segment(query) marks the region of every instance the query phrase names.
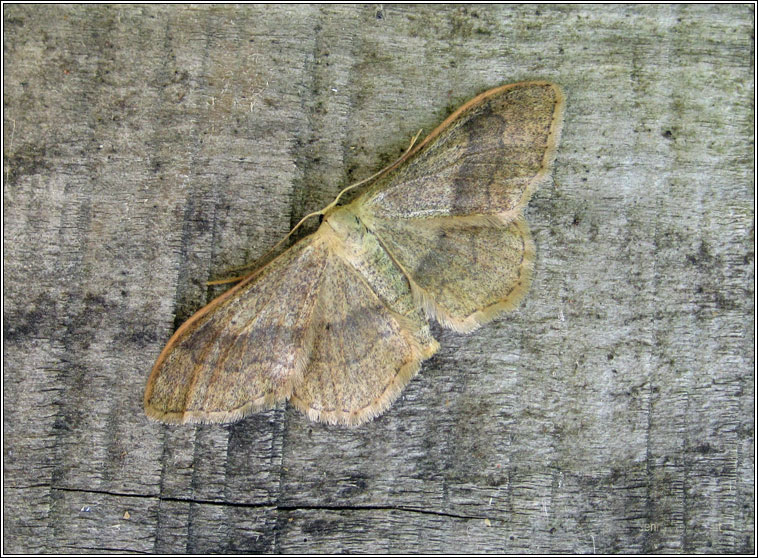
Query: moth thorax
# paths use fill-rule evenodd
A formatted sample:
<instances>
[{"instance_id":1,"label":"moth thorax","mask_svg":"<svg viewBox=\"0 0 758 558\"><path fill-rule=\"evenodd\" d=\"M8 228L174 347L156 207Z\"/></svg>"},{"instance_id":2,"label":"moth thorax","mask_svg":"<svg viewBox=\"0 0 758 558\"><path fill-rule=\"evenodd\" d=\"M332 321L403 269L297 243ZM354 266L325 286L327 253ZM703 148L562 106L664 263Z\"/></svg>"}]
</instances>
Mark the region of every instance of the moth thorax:
<instances>
[{"instance_id":1,"label":"moth thorax","mask_svg":"<svg viewBox=\"0 0 758 558\"><path fill-rule=\"evenodd\" d=\"M347 240L359 240L366 232L365 226L355 213L352 212L346 205L335 209L332 213L328 214L325 220L328 225L334 230L337 235Z\"/></svg>"}]
</instances>

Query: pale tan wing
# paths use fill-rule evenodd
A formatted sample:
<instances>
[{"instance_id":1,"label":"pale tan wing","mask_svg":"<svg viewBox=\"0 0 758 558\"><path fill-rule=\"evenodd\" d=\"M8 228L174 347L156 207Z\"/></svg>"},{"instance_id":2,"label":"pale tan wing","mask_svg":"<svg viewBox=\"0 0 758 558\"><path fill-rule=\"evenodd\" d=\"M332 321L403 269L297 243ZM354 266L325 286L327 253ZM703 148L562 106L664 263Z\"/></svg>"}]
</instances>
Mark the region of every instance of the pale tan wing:
<instances>
[{"instance_id":1,"label":"pale tan wing","mask_svg":"<svg viewBox=\"0 0 758 558\"><path fill-rule=\"evenodd\" d=\"M521 218L505 223L501 219L490 217L437 217L437 218L374 222L375 232L391 255L409 277L418 299L429 315L445 326L458 331L468 332L518 304L529 287L535 252L526 222Z\"/></svg>"},{"instance_id":2,"label":"pale tan wing","mask_svg":"<svg viewBox=\"0 0 758 558\"><path fill-rule=\"evenodd\" d=\"M310 356L314 334L316 304L330 255L329 250L316 233L298 243L252 276L201 309L176 332L159 357L148 380L144 400L146 413L152 418L166 422L227 422L239 419L254 411L269 407L289 397Z\"/></svg>"},{"instance_id":3,"label":"pale tan wing","mask_svg":"<svg viewBox=\"0 0 758 558\"><path fill-rule=\"evenodd\" d=\"M353 211L358 214L409 278L417 298L428 313L444 325L459 331L470 331L499 313L516 305L528 288L534 257L534 248L523 216L523 209L534 191L549 175L561 129L564 100L559 87L547 82L526 82L499 87L484 93L464 105L454 113L412 152L401 166L382 177L353 203Z\"/></svg>"},{"instance_id":4,"label":"pale tan wing","mask_svg":"<svg viewBox=\"0 0 758 558\"><path fill-rule=\"evenodd\" d=\"M313 420L354 426L370 420L385 410L396 398L403 388L419 369L421 361L431 356L438 348L437 342L425 333L428 326L422 315L402 315L390 310L352 266L338 258L331 258L324 274L324 287L321 291L320 312L321 319L310 360L302 381L295 386L291 402Z\"/></svg>"},{"instance_id":5,"label":"pale tan wing","mask_svg":"<svg viewBox=\"0 0 758 558\"><path fill-rule=\"evenodd\" d=\"M380 217L397 219L436 216L499 215L506 220L514 219L549 172L560 135L564 101L560 88L548 82L526 82L503 86L486 92L462 106L410 153L405 163L381 178L356 201L363 211Z\"/></svg>"}]
</instances>

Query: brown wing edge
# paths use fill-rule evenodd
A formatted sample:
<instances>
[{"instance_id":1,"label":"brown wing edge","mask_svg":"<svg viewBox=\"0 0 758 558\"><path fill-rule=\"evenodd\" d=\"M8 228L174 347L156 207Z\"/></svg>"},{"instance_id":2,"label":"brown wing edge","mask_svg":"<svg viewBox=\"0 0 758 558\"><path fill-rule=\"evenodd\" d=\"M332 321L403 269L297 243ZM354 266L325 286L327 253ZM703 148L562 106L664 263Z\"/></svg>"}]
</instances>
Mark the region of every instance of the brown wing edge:
<instances>
[{"instance_id":1,"label":"brown wing edge","mask_svg":"<svg viewBox=\"0 0 758 558\"><path fill-rule=\"evenodd\" d=\"M358 409L353 409L347 412L340 410L319 410L311 407L296 395L296 387L290 395L289 401L292 405L315 422L356 427L374 419L385 412L399 396L410 381L419 372L422 362L432 356L438 351L440 346L437 340L430 336L429 343L425 346L411 333L416 328L411 320L391 309L376 293L361 274L352 268L349 262L345 261L346 268L353 271L356 280L360 281L366 289L386 310L390 318L396 323L411 351L412 355L410 359L399 367L395 374L382 391L370 404Z\"/></svg>"},{"instance_id":2,"label":"brown wing edge","mask_svg":"<svg viewBox=\"0 0 758 558\"><path fill-rule=\"evenodd\" d=\"M274 393L269 393L240 407L228 411L206 412L185 411L181 412L166 412L156 408L150 404L155 381L159 374L163 363L180 339L190 333L199 320L215 310L219 305L234 296L257 277L267 266L287 254L289 250L285 251L265 265L256 270L235 286L217 297L196 312L175 331L159 355L151 371L146 385L143 402L146 415L152 420L172 424L201 423L228 423L237 421L253 413L271 408L278 403L286 401L290 397L293 387L291 382L285 395L278 396ZM297 360L294 377L300 377L307 363L303 360ZM310 235L299 242L312 241L314 235Z\"/></svg>"},{"instance_id":3,"label":"brown wing edge","mask_svg":"<svg viewBox=\"0 0 758 558\"><path fill-rule=\"evenodd\" d=\"M516 85L542 85L551 87L555 96L555 102L552 121L551 121L547 144L542 164L539 170L531 180L524 192L516 207L517 214L513 215L514 209L502 216L508 219L519 218L521 210L528 202L535 191L550 178L556 156L558 146L562 132L565 104L565 97L560 87L550 82L525 82L522 84L513 84Z\"/></svg>"}]
</instances>

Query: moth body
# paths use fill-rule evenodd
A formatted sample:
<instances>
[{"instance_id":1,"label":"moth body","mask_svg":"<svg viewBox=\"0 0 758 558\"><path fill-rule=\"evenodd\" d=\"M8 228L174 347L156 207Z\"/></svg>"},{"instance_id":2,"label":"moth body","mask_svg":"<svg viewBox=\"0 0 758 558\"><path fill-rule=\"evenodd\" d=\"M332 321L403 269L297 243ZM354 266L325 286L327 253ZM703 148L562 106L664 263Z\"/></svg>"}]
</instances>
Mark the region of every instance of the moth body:
<instances>
[{"instance_id":1,"label":"moth body","mask_svg":"<svg viewBox=\"0 0 758 558\"><path fill-rule=\"evenodd\" d=\"M414 297L411 284L401 268L392 258L381 243L378 237L371 232L359 215L359 209L352 205L338 207L325 219L320 231L335 253L354 269L379 298L384 305L406 323L413 324L413 330L422 346L431 347L434 343L429 330L429 326Z\"/></svg>"},{"instance_id":2,"label":"moth body","mask_svg":"<svg viewBox=\"0 0 758 558\"><path fill-rule=\"evenodd\" d=\"M316 232L300 241L196 313L176 331L156 361L145 389L144 404L149 417L167 422L230 422L288 400L313 420L355 426L383 413L439 345L430 332L431 319L458 332L469 332L517 305L528 289L536 253L522 212L533 192L548 179L561 129L564 96L554 84L534 81L501 86L477 96L450 115L437 129L374 179L368 188L350 204L321 211L325 218Z\"/></svg>"}]
</instances>

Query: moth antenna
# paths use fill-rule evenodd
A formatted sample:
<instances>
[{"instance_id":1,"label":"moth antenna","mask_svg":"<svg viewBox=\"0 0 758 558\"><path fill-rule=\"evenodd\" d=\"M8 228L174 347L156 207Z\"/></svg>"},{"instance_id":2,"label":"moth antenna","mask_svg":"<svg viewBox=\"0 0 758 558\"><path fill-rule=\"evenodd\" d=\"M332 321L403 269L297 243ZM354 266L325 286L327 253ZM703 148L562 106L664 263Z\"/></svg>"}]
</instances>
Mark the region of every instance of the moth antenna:
<instances>
[{"instance_id":1,"label":"moth antenna","mask_svg":"<svg viewBox=\"0 0 758 558\"><path fill-rule=\"evenodd\" d=\"M247 277L248 276L238 276L234 277L223 279L208 281L204 282L207 286L218 285L236 282L238 282Z\"/></svg>"},{"instance_id":2,"label":"moth antenna","mask_svg":"<svg viewBox=\"0 0 758 558\"><path fill-rule=\"evenodd\" d=\"M350 185L343 189L337 196L334 201L325 208L321 210L322 213L327 211L336 205L342 195L350 190L373 180L386 172L390 171L404 161L411 151L423 131L421 128L412 138L408 147L400 157L391 164L370 176L360 181Z\"/></svg>"},{"instance_id":3,"label":"moth antenna","mask_svg":"<svg viewBox=\"0 0 758 558\"><path fill-rule=\"evenodd\" d=\"M332 204L321 210L309 214L302 218L288 234L273 246L262 256L256 262L264 261L285 241L295 232L304 221L311 217L323 214L328 209L335 203L333 201ZM210 281L206 281L206 285L218 285L236 282L238 282L250 276L251 274L224 279ZM235 269L243 269L249 266L244 266Z\"/></svg>"},{"instance_id":4,"label":"moth antenna","mask_svg":"<svg viewBox=\"0 0 758 558\"><path fill-rule=\"evenodd\" d=\"M391 170L403 162L409 155L421 134L424 129L420 129L412 138L408 147L400 157L388 166L368 177L358 182L351 184L338 193L335 199L329 204L320 210L311 213L302 218L290 231L286 236L279 241L260 258L256 261L263 261L294 233L306 220L312 217L323 215L336 206L342 195L350 190L362 185L373 180L386 172ZM246 275L211 281L207 281L205 285L217 285L238 282L250 276L250 274ZM243 266L232 269L238 270L243 269L249 266Z\"/></svg>"}]
</instances>

